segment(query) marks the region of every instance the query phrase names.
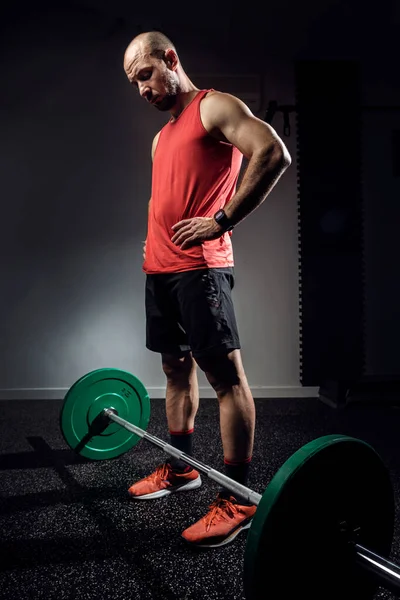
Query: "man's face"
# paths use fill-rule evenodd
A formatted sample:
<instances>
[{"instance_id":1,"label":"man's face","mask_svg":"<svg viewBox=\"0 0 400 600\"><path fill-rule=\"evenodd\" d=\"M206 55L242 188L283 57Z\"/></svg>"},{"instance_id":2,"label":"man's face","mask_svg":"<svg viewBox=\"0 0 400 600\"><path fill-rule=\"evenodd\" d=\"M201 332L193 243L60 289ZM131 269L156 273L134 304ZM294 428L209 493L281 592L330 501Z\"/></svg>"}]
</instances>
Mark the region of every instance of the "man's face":
<instances>
[{"instance_id":1,"label":"man's face","mask_svg":"<svg viewBox=\"0 0 400 600\"><path fill-rule=\"evenodd\" d=\"M125 71L129 80L138 90L141 96L154 106L161 111L168 111L176 104L176 96L179 91L179 83L176 73L168 68L164 60L155 58L139 51L128 51L125 57L124 65Z\"/></svg>"}]
</instances>

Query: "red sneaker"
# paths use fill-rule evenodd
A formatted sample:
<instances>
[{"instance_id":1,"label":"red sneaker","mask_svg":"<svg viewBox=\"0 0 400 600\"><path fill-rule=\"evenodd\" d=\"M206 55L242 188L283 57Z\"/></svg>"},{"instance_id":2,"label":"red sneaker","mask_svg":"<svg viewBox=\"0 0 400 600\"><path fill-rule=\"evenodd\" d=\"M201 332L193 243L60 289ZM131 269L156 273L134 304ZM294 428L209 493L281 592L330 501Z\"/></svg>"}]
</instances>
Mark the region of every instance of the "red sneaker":
<instances>
[{"instance_id":1,"label":"red sneaker","mask_svg":"<svg viewBox=\"0 0 400 600\"><path fill-rule=\"evenodd\" d=\"M209 507L209 512L197 522L188 528L182 533L182 537L188 542L199 547L205 547L209 548L222 546L233 541L240 532L250 527L252 518L256 512L257 506L253 505L249 506L239 504L232 495L228 500L219 496Z\"/></svg>"},{"instance_id":2,"label":"red sneaker","mask_svg":"<svg viewBox=\"0 0 400 600\"><path fill-rule=\"evenodd\" d=\"M159 465L153 473L132 485L127 491L133 499L153 499L162 497L170 494L176 492L193 490L201 486L202 482L199 472L192 468L187 472L180 473L173 471L169 463Z\"/></svg>"}]
</instances>

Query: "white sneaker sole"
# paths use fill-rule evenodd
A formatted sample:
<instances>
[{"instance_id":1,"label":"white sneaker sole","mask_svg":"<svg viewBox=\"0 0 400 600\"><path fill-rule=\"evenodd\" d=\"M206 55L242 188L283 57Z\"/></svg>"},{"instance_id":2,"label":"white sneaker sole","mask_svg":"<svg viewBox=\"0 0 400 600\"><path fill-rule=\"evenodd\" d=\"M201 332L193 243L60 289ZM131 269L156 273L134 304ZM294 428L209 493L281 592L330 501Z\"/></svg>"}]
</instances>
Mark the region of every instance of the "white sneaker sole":
<instances>
[{"instance_id":1,"label":"white sneaker sole","mask_svg":"<svg viewBox=\"0 0 400 600\"><path fill-rule=\"evenodd\" d=\"M238 528L228 537L220 543L208 544L197 544L192 542L188 542L185 538L183 538L190 546L197 549L208 548L215 548L220 547L229 543L233 541L237 536L241 532L250 528L251 527L252 519L248 523L243 526Z\"/></svg>"},{"instance_id":2,"label":"white sneaker sole","mask_svg":"<svg viewBox=\"0 0 400 600\"><path fill-rule=\"evenodd\" d=\"M199 475L197 478L185 484L177 486L172 486L169 488L161 490L148 494L137 496L131 495L131 498L135 500L149 500L159 498L175 493L184 491L188 491L199 488L202 484L201 476Z\"/></svg>"}]
</instances>

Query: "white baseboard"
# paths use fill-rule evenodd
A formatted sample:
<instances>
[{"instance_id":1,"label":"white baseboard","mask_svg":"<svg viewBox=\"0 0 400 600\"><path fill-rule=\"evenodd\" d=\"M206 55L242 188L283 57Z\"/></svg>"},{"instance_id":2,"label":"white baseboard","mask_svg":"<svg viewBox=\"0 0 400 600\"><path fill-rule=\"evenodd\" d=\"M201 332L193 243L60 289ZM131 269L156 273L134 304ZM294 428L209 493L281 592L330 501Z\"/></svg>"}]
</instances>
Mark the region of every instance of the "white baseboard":
<instances>
[{"instance_id":1,"label":"white baseboard","mask_svg":"<svg viewBox=\"0 0 400 600\"><path fill-rule=\"evenodd\" d=\"M263 398L267 399L280 398L313 398L318 397L318 387L286 386L255 386L250 388L254 398ZM12 388L10 389L0 389L0 400L63 400L69 388ZM149 387L146 388L151 399L165 399L165 387ZM215 393L211 387L199 387L199 393L201 398L216 398Z\"/></svg>"},{"instance_id":2,"label":"white baseboard","mask_svg":"<svg viewBox=\"0 0 400 600\"><path fill-rule=\"evenodd\" d=\"M254 398L263 398L267 399L280 398L305 398L318 397L318 387L286 386L250 386L251 391ZM165 398L165 388L153 387L155 388L147 388L150 398L159 399ZM205 387L201 386L199 389L200 398L215 398L216 396L214 391L211 386Z\"/></svg>"}]
</instances>

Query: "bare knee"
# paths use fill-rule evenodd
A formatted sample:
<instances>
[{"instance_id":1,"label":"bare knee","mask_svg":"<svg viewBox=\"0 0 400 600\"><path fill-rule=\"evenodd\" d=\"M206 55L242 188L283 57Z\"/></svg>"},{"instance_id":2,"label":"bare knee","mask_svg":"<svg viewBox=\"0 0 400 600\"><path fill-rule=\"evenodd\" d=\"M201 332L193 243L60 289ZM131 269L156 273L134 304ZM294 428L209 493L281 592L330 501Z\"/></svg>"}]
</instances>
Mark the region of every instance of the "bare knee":
<instances>
[{"instance_id":1,"label":"bare knee","mask_svg":"<svg viewBox=\"0 0 400 600\"><path fill-rule=\"evenodd\" d=\"M196 364L191 354L192 353L186 353L180 357L172 355L166 354L162 354L162 367L167 379L172 380L177 380L188 379L194 370L196 366Z\"/></svg>"},{"instance_id":2,"label":"bare knee","mask_svg":"<svg viewBox=\"0 0 400 600\"><path fill-rule=\"evenodd\" d=\"M231 392L233 387L241 385L243 370L238 350L225 354L197 360L198 365L204 372L207 379L219 397Z\"/></svg>"}]
</instances>

